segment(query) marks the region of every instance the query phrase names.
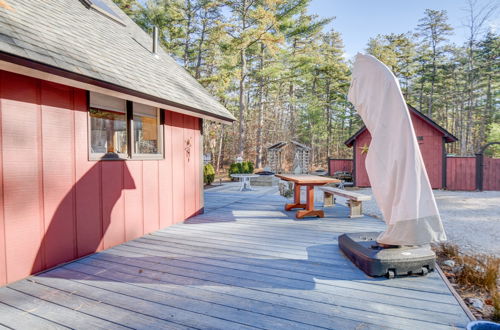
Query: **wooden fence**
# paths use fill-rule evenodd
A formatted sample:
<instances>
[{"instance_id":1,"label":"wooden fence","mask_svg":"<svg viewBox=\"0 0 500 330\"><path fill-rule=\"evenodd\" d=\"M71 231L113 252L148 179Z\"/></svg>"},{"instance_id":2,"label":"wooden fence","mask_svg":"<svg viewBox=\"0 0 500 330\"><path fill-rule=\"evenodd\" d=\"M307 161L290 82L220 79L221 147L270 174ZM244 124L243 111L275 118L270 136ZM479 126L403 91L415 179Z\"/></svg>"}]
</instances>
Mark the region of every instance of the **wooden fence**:
<instances>
[{"instance_id":1,"label":"wooden fence","mask_svg":"<svg viewBox=\"0 0 500 330\"><path fill-rule=\"evenodd\" d=\"M478 189L477 182L478 178L476 170L476 157L470 156L472 157L447 157L446 164L447 164L446 173L446 189L451 190L455 190L472 191ZM494 158L484 157L482 169L483 171L483 190L500 190L500 159ZM347 171L352 173L354 164L352 159L340 159L328 158L328 169L331 176L337 171Z\"/></svg>"},{"instance_id":2,"label":"wooden fence","mask_svg":"<svg viewBox=\"0 0 500 330\"><path fill-rule=\"evenodd\" d=\"M353 172L353 160L351 159L339 159L329 158L328 161L328 172L330 176L333 176L336 171L342 171Z\"/></svg>"},{"instance_id":3,"label":"wooden fence","mask_svg":"<svg viewBox=\"0 0 500 330\"><path fill-rule=\"evenodd\" d=\"M484 157L483 164L483 190L496 190L496 191L500 190L500 158L494 158Z\"/></svg>"},{"instance_id":4,"label":"wooden fence","mask_svg":"<svg viewBox=\"0 0 500 330\"><path fill-rule=\"evenodd\" d=\"M447 162L446 177L446 186L448 190L476 190L476 157L447 157L446 164Z\"/></svg>"}]
</instances>

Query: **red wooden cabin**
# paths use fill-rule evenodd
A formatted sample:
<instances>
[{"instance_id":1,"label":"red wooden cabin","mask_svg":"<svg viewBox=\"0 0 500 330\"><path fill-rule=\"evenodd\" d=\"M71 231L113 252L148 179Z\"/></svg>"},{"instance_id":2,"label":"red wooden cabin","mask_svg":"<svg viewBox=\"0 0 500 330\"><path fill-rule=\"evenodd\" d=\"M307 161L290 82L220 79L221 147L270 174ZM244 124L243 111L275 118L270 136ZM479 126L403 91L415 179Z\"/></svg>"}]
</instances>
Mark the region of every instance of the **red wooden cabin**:
<instances>
[{"instance_id":1,"label":"red wooden cabin","mask_svg":"<svg viewBox=\"0 0 500 330\"><path fill-rule=\"evenodd\" d=\"M202 118L228 122L235 118L164 51L158 47L154 53L152 39L109 0L94 1L32 1L8 0L8 6L0 7L0 22L2 26L0 47L0 286L51 267L113 246L186 219L203 211L202 148Z\"/></svg>"},{"instance_id":2,"label":"red wooden cabin","mask_svg":"<svg viewBox=\"0 0 500 330\"><path fill-rule=\"evenodd\" d=\"M450 143L459 140L449 132L409 104L408 107L417 138L431 184L433 189L446 188L446 156L445 143ZM349 147L353 147L353 161L354 173L353 177L355 186L364 187L369 187L370 183L368 177L365 166L366 155L371 141L371 137L370 133L365 126L364 126L344 143Z\"/></svg>"}]
</instances>

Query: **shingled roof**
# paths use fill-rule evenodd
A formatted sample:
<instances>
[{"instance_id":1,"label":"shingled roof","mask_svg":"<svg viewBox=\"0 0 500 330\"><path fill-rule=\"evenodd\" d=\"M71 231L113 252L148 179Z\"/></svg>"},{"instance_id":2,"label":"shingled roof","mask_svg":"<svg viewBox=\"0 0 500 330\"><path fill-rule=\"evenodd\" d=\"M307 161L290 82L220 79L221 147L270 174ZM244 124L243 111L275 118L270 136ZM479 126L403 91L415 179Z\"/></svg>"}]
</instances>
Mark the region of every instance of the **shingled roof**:
<instances>
[{"instance_id":1,"label":"shingled roof","mask_svg":"<svg viewBox=\"0 0 500 330\"><path fill-rule=\"evenodd\" d=\"M212 118L224 121L234 121L234 117L225 107L216 100L183 68L161 48L156 55L152 53L152 38L137 25L110 0L98 0L110 8L118 16L108 15L88 5L90 1L72 0L42 1L38 0L3 0L4 6L0 6L0 61L18 64L101 87L182 109L199 116Z\"/></svg>"},{"instance_id":2,"label":"shingled roof","mask_svg":"<svg viewBox=\"0 0 500 330\"><path fill-rule=\"evenodd\" d=\"M445 140L445 143L449 143L458 141L458 138L457 138L443 127L439 125L430 118L412 106L407 103L408 110L415 115L423 120L431 126L442 134ZM364 124L357 132L343 143L348 147L352 147L355 140L360 135L367 129Z\"/></svg>"}]
</instances>

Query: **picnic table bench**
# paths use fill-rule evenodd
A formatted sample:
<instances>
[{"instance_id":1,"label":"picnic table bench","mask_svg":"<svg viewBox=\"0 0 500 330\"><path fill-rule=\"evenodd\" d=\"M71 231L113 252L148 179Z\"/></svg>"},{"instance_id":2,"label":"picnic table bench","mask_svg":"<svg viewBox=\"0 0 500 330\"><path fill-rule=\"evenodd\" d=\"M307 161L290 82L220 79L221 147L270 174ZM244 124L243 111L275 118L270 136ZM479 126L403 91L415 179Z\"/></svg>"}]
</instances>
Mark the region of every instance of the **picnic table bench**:
<instances>
[{"instance_id":1,"label":"picnic table bench","mask_svg":"<svg viewBox=\"0 0 500 330\"><path fill-rule=\"evenodd\" d=\"M276 174L276 177L286 181L293 182L294 184L294 202L285 204L285 210L288 211L294 209L303 209L296 212L296 218L301 219L305 217L318 217L323 218L324 214L323 210L314 210L314 187L324 185L330 183L339 183L341 180L319 176L304 174L300 174L296 175L292 174ZM306 204L301 203L301 186L306 186Z\"/></svg>"},{"instance_id":2,"label":"picnic table bench","mask_svg":"<svg viewBox=\"0 0 500 330\"><path fill-rule=\"evenodd\" d=\"M324 207L334 206L335 202L334 195L342 196L348 199L347 204L350 209L350 218L359 217L363 216L362 211L362 202L364 201L371 200L371 196L366 195L331 187L322 186L317 188L324 192Z\"/></svg>"}]
</instances>

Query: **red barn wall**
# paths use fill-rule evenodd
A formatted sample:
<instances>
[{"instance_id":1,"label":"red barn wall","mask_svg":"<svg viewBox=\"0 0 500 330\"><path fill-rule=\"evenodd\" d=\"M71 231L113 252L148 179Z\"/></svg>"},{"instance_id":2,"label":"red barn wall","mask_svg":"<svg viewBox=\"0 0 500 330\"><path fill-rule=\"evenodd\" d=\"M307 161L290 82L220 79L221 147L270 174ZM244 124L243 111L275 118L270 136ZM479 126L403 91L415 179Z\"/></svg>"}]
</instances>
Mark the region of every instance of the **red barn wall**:
<instances>
[{"instance_id":1,"label":"red barn wall","mask_svg":"<svg viewBox=\"0 0 500 330\"><path fill-rule=\"evenodd\" d=\"M442 158L443 138L442 134L422 119L411 112L410 113L417 138L420 136L424 138L418 141L424 162L431 185L433 189L442 188L442 172L443 162ZM365 163L366 153L362 153L362 147L366 145L368 147L371 141L371 134L366 130L357 137L355 142L356 152L356 185L360 187L369 187L370 183L366 172Z\"/></svg>"},{"instance_id":2,"label":"red barn wall","mask_svg":"<svg viewBox=\"0 0 500 330\"><path fill-rule=\"evenodd\" d=\"M164 138L165 144L165 160L105 161L88 161L87 103L85 91L3 71L0 72L0 230L0 286L18 280L31 274L112 246L181 221L202 211L199 143L200 145L200 123L197 118L169 111L165 112ZM185 148L189 140L191 147L189 154Z\"/></svg>"},{"instance_id":3,"label":"red barn wall","mask_svg":"<svg viewBox=\"0 0 500 330\"><path fill-rule=\"evenodd\" d=\"M365 162L367 153L363 151L364 146L369 147L371 140L371 135L367 129L363 133L358 136L355 142L355 155L356 159L355 164L355 185L359 187L369 187L370 185L365 165Z\"/></svg>"}]
</instances>

